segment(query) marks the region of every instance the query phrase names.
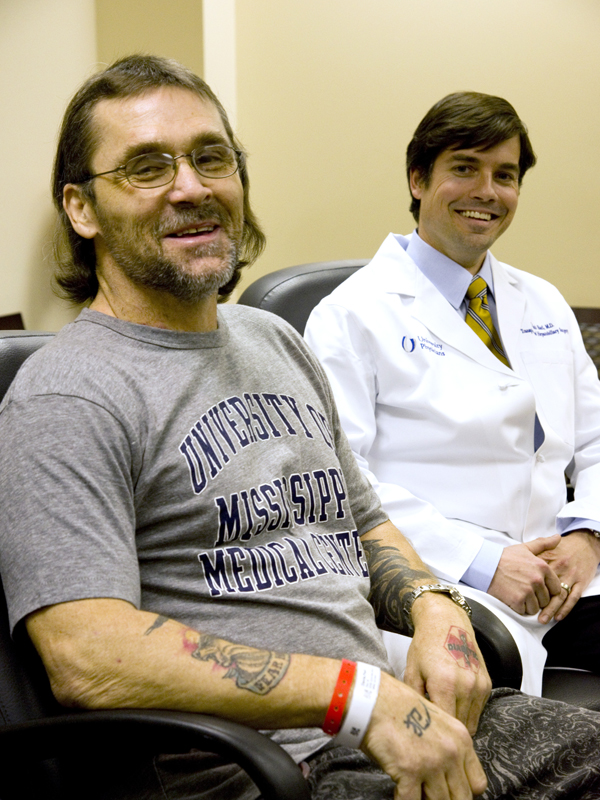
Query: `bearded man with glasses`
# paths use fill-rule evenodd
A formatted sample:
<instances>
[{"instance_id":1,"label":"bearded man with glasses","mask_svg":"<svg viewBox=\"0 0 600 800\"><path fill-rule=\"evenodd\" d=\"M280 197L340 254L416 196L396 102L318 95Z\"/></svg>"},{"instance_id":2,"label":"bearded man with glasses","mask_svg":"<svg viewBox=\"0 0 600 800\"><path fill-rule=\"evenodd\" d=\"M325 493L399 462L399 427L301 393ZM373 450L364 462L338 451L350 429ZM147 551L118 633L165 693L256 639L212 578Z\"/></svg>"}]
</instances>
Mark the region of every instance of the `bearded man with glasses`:
<instances>
[{"instance_id":1,"label":"bearded man with glasses","mask_svg":"<svg viewBox=\"0 0 600 800\"><path fill-rule=\"evenodd\" d=\"M576 783L570 797L590 798L600 793L600 719L591 712L531 699L507 689L490 694L490 683L462 596L422 591L434 578L389 520L351 455L322 369L301 338L282 321L246 306L217 307L237 283L240 269L259 255L265 240L249 205L246 162L221 105L206 84L181 66L160 58L132 56L92 78L79 90L66 112L54 171L54 196L60 219L58 287L71 299L90 305L21 368L0 409L0 564L13 630L24 628L41 655L57 698L65 705L87 708L158 707L217 714L268 730L303 767L313 798L468 798L487 789L486 799L503 796L534 778L544 799ZM152 759L124 752L117 766L83 759L75 796L84 782L86 798L187 798L253 800L259 791L238 767L197 751ZM416 678L414 688L392 676L377 621L414 634L409 660ZM448 645L450 632L464 645L460 664ZM557 776L552 766L567 750L568 759Z\"/></svg>"}]
</instances>

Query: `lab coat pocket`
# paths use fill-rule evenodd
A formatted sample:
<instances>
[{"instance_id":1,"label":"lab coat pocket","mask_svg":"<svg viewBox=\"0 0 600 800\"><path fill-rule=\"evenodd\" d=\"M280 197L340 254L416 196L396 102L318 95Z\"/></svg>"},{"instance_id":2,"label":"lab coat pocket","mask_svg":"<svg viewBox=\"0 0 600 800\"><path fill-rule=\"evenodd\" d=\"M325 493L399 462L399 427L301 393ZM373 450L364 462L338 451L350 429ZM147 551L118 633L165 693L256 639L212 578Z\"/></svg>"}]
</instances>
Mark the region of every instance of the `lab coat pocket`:
<instances>
[{"instance_id":1,"label":"lab coat pocket","mask_svg":"<svg viewBox=\"0 0 600 800\"><path fill-rule=\"evenodd\" d=\"M542 427L549 425L556 434L569 445L574 445L574 374L573 355L570 350L557 350L550 352L532 351L520 352L523 364L532 385L536 400L536 404Z\"/></svg>"}]
</instances>

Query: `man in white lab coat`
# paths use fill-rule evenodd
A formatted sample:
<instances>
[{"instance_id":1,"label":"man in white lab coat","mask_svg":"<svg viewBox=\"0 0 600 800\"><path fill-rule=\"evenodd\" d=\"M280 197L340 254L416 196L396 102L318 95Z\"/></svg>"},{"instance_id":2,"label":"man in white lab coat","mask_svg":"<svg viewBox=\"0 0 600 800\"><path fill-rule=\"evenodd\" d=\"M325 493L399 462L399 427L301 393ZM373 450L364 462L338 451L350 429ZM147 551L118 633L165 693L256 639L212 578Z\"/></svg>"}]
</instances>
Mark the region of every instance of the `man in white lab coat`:
<instances>
[{"instance_id":1,"label":"man in white lab coat","mask_svg":"<svg viewBox=\"0 0 600 800\"><path fill-rule=\"evenodd\" d=\"M543 662L600 671L600 533L600 385L595 367L586 354L577 322L562 295L545 280L497 261L488 250L513 220L524 174L536 161L526 128L511 105L501 98L463 91L444 98L431 109L419 125L407 150L407 172L417 230L410 236L389 235L371 263L352 276L317 307L308 322L305 336L323 363L332 383L343 425L362 469L376 488L391 519L404 532L436 575L492 608L516 637L524 664L523 690L540 693ZM575 500L566 502L565 471L575 486Z\"/></svg>"}]
</instances>

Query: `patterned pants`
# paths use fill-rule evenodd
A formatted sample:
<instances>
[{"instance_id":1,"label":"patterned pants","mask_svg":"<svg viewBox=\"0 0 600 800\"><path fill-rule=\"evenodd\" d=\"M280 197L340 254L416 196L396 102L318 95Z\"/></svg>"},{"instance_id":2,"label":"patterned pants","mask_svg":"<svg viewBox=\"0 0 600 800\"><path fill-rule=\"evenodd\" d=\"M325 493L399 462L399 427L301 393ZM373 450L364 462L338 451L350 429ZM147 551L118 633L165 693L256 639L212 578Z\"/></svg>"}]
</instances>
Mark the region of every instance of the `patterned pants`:
<instances>
[{"instance_id":1,"label":"patterned pants","mask_svg":"<svg viewBox=\"0 0 600 800\"><path fill-rule=\"evenodd\" d=\"M528 696L510 689L496 689L493 693L482 715L474 744L488 779L488 788L481 798L487 800L597 800L600 796L600 714L560 703ZM332 746L308 759L309 777L313 800L393 800L394 788L392 780L359 751Z\"/></svg>"}]
</instances>

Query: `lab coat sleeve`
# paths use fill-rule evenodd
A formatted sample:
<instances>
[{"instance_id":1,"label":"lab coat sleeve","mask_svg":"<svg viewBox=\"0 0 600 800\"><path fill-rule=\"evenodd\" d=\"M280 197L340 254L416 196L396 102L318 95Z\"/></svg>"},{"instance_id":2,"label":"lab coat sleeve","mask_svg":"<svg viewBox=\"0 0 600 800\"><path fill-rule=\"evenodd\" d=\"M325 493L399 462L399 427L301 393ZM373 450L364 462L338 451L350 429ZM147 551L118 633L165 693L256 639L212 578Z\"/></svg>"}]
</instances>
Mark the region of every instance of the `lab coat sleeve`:
<instances>
[{"instance_id":1,"label":"lab coat sleeve","mask_svg":"<svg viewBox=\"0 0 600 800\"><path fill-rule=\"evenodd\" d=\"M381 481L370 467L369 454L377 434L377 371L378 367L369 333L360 319L350 310L328 299L313 310L306 327L305 338L321 362L330 380L342 424L360 468L380 496L384 508L392 521L410 541L425 562L440 579L457 584L479 552L485 541L476 525L448 520L431 505L395 483Z\"/></svg>"}]
</instances>

